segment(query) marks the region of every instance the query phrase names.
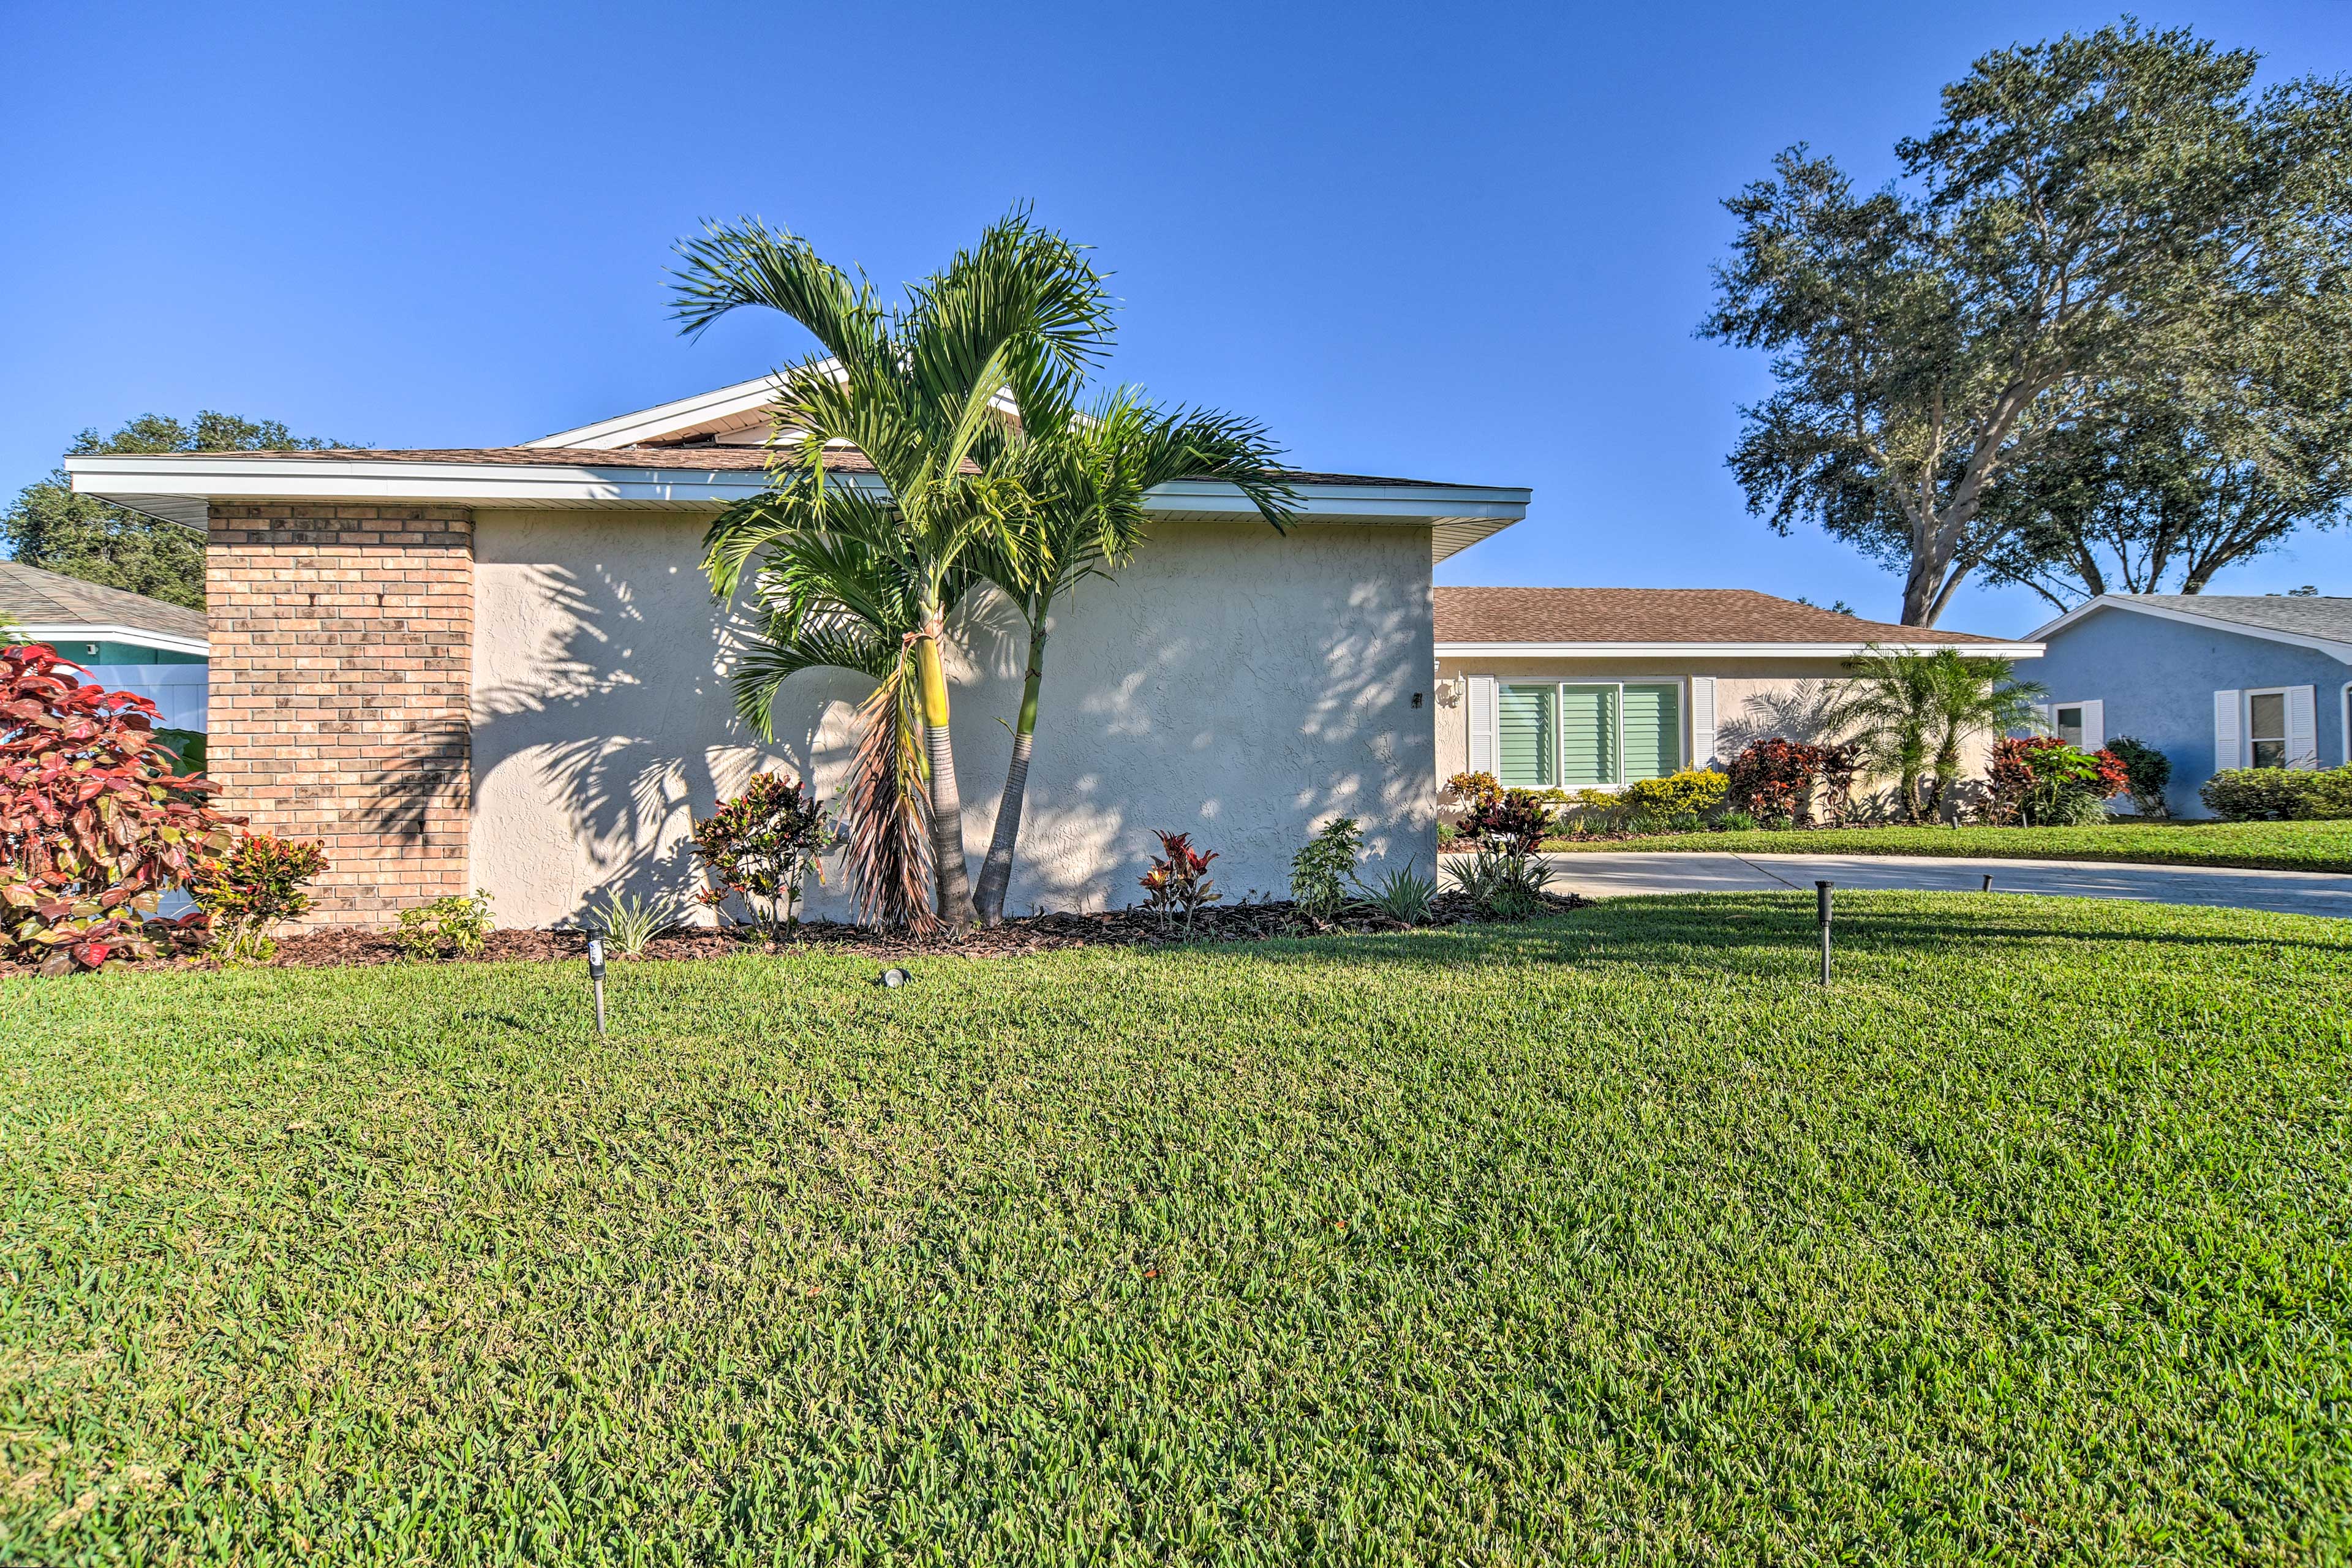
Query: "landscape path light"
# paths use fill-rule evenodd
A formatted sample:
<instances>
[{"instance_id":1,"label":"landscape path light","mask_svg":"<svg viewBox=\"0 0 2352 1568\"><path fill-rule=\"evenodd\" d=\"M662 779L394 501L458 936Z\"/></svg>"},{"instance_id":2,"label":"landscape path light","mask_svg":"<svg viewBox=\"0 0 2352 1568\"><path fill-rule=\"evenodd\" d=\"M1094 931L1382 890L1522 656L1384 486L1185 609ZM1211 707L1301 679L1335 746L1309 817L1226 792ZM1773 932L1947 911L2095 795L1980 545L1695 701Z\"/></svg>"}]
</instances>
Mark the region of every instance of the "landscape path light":
<instances>
[{"instance_id":1,"label":"landscape path light","mask_svg":"<svg viewBox=\"0 0 2352 1568\"><path fill-rule=\"evenodd\" d=\"M589 936L587 949L589 971L593 989L597 1032L601 1037L606 1033L606 1018L604 991L605 963L601 932L592 931Z\"/></svg>"}]
</instances>

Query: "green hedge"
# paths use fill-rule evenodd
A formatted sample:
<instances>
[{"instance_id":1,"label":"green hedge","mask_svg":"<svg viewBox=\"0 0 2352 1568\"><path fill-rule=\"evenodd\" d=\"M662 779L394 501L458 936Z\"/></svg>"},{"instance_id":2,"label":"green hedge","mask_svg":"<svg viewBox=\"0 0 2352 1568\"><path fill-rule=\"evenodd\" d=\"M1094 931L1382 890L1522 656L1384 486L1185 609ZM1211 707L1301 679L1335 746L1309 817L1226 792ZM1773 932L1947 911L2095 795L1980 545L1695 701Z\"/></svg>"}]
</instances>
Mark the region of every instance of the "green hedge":
<instances>
[{"instance_id":1,"label":"green hedge","mask_svg":"<svg viewBox=\"0 0 2352 1568\"><path fill-rule=\"evenodd\" d=\"M2200 787L2200 795L2209 808L2227 820L2329 820L2352 818L2352 764L2326 772L2276 768L2231 769L2217 773Z\"/></svg>"}]
</instances>

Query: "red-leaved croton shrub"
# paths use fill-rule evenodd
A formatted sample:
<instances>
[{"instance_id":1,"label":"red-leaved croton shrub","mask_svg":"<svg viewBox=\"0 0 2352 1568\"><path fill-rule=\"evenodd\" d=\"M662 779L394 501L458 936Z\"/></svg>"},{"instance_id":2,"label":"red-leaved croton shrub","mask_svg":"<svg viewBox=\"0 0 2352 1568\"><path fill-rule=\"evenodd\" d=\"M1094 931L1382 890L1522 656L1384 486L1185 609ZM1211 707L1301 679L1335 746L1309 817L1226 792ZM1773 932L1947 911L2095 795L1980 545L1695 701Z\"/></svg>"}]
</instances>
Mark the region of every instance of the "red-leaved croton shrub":
<instances>
[{"instance_id":1,"label":"red-leaved croton shrub","mask_svg":"<svg viewBox=\"0 0 2352 1568\"><path fill-rule=\"evenodd\" d=\"M314 906L306 885L326 869L321 845L284 839L265 834L249 834L238 839L232 849L209 860L191 879L189 890L209 921L213 944L225 962L266 961L276 952L275 930L282 922L301 918Z\"/></svg>"},{"instance_id":2,"label":"red-leaved croton shrub","mask_svg":"<svg viewBox=\"0 0 2352 1568\"><path fill-rule=\"evenodd\" d=\"M154 945L142 930L163 889L186 883L231 845L231 819L204 803L215 785L175 771L175 759L154 742L156 708L145 699L79 681L77 668L41 646L0 647L0 962L37 964L43 973L60 973L154 954Z\"/></svg>"},{"instance_id":3,"label":"red-leaved croton shrub","mask_svg":"<svg viewBox=\"0 0 2352 1568\"><path fill-rule=\"evenodd\" d=\"M2105 801L2128 789L2128 772L2122 760L2107 749L2087 753L2054 736L2002 738L1994 743L1988 773L1988 796L1983 814L1990 822L2032 826L2082 826L2105 817Z\"/></svg>"},{"instance_id":4,"label":"red-leaved croton shrub","mask_svg":"<svg viewBox=\"0 0 2352 1568\"><path fill-rule=\"evenodd\" d=\"M1810 822L1815 784L1823 768L1822 748L1776 737L1753 742L1739 752L1728 767L1728 805L1764 822L1787 817L1801 826Z\"/></svg>"}]
</instances>

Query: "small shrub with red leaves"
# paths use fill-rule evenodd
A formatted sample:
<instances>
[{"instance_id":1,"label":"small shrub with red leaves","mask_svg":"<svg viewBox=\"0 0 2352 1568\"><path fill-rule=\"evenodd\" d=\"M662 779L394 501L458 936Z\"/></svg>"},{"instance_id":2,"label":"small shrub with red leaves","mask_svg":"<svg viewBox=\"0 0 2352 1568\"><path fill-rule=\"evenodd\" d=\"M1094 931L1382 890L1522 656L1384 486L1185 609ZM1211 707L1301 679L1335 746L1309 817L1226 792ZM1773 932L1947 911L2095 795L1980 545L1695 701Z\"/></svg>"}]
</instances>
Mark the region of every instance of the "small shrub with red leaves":
<instances>
[{"instance_id":1,"label":"small shrub with red leaves","mask_svg":"<svg viewBox=\"0 0 2352 1568\"><path fill-rule=\"evenodd\" d=\"M190 892L208 920L212 942L225 962L263 962L275 954L275 927L307 913L313 905L305 885L327 868L321 846L260 835L244 835L228 853L210 862L190 883Z\"/></svg>"},{"instance_id":2,"label":"small shrub with red leaves","mask_svg":"<svg viewBox=\"0 0 2352 1568\"><path fill-rule=\"evenodd\" d=\"M155 741L157 709L146 699L79 681L78 668L43 646L0 647L0 958L54 975L152 956L157 949L143 929L163 890L191 882L231 846L233 819L204 803L215 785L176 771L176 759Z\"/></svg>"}]
</instances>

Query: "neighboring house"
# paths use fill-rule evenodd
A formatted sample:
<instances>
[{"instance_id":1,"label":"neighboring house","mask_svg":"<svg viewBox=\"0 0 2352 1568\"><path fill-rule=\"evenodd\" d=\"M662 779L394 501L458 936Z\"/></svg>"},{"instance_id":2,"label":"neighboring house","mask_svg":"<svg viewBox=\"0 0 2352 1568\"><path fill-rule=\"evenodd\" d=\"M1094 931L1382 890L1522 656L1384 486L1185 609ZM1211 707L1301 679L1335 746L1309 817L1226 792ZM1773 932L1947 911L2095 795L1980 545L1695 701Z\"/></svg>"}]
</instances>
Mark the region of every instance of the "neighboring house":
<instances>
[{"instance_id":1,"label":"neighboring house","mask_svg":"<svg viewBox=\"0 0 2352 1568\"><path fill-rule=\"evenodd\" d=\"M1954 648L1965 656L2032 658L2042 651L2037 643L1876 623L1744 589L1439 587L1434 590L1435 640L1441 691L1437 761L1441 779L1461 771L1489 772L1508 787L1605 788L1730 760L1748 742L1776 735L1808 742L1827 739L1822 720L1853 658L1873 646L1893 652ZM1970 770L1979 769L1990 742L1979 738L1967 755Z\"/></svg>"},{"instance_id":2,"label":"neighboring house","mask_svg":"<svg viewBox=\"0 0 2352 1568\"><path fill-rule=\"evenodd\" d=\"M861 678L828 671L793 677L778 706L773 746L759 744L734 718L726 677L730 637L699 566L703 531L719 509L761 489L772 384L761 380L501 449L89 456L67 458L76 489L207 530L213 696L209 773L256 827L328 842L322 916L377 920L426 899L485 888L506 924L574 921L615 890L679 898L697 882L687 850L690 819L771 762L807 774L828 800L847 760ZM1159 828L1187 830L1219 855L1214 879L1230 899L1286 888L1290 857L1318 825L1341 813L1360 818L1376 854L1433 856L1432 564L1524 516L1527 489L1301 472L1297 524L1276 534L1228 485L1181 481L1152 497L1152 541L1116 580L1084 584L1056 616L1011 911L1128 905ZM974 861L989 839L1017 703L1026 637L999 600L985 595L968 605L956 700L956 755ZM843 485L877 484L856 452L831 455ZM846 912L837 878L811 912Z\"/></svg>"},{"instance_id":3,"label":"neighboring house","mask_svg":"<svg viewBox=\"0 0 2352 1568\"><path fill-rule=\"evenodd\" d=\"M2036 676L2049 690L2051 722L2059 734L2094 750L2116 735L2128 735L2165 752L2172 763L2168 804L2177 816L2206 816L2198 788L2218 770L2246 766L2333 767L2348 762L2347 703L2352 697L2352 597L2163 595L2100 595L2032 633L2049 650Z\"/></svg>"},{"instance_id":4,"label":"neighboring house","mask_svg":"<svg viewBox=\"0 0 2352 1568\"><path fill-rule=\"evenodd\" d=\"M208 632L204 612L14 562L0 560L0 628L49 647L83 669L85 679L116 690L129 690L155 702L166 726L194 730L206 728Z\"/></svg>"}]
</instances>

